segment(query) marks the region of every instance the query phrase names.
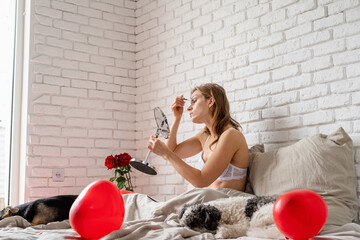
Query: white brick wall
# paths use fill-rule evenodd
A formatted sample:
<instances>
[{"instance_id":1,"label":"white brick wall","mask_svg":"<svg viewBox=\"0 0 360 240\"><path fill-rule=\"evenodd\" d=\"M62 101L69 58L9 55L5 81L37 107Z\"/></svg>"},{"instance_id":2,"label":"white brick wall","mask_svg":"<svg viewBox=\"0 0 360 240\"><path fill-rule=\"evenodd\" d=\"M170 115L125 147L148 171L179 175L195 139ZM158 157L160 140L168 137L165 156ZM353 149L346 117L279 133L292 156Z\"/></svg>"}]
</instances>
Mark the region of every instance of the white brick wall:
<instances>
[{"instance_id":1,"label":"white brick wall","mask_svg":"<svg viewBox=\"0 0 360 240\"><path fill-rule=\"evenodd\" d=\"M28 159L26 169L26 179L25 200L57 194L77 194L90 182L97 179L108 179L112 173L103 164L107 155L123 152L135 153L135 89L136 85L135 70L135 3L127 0L113 1L104 0L100 1L90 0L81 1L73 0L53 0L45 1L37 0L32 2L31 11L31 29L30 58L29 88ZM52 172L53 168L65 168L65 182L52 182Z\"/></svg>"},{"instance_id":2,"label":"white brick wall","mask_svg":"<svg viewBox=\"0 0 360 240\"><path fill-rule=\"evenodd\" d=\"M188 97L191 87L206 82L218 82L226 88L234 117L241 123L249 146L264 142L267 150L279 147L320 132L327 134L342 126L353 137L358 174L360 178L360 1L313 0L235 1L205 0L201 1L159 0L120 1L100 0L54 0L44 1L32 1L29 87L28 158L26 173L26 199L58 194L78 193L91 181L109 177L111 173L103 166L105 157L109 154L127 151L138 158L144 158L147 152L146 141L156 128L153 118L153 107L160 106L172 123L172 117L169 106L176 95L183 94ZM152 195L159 200L165 200L180 194L191 186L163 160L151 154L150 162L158 168L158 175L154 177L134 171L134 183L136 191ZM193 125L185 112L177 139L182 140L191 136L203 126ZM65 181L61 183L51 181L52 168L65 168ZM191 164L195 163L196 157L185 160Z\"/></svg>"},{"instance_id":3,"label":"white brick wall","mask_svg":"<svg viewBox=\"0 0 360 240\"><path fill-rule=\"evenodd\" d=\"M270 150L296 141L300 139L320 132L328 134L342 125L354 140L355 156L356 163L360 164L360 48L360 1L283 0L265 1L182 1L176 0L160 1L138 0L136 4L136 102L137 106L136 113L136 156L144 158L146 154L146 140L155 130L155 123L152 117L152 109L156 106L161 106L172 123L172 116L169 107L175 96L183 94L189 98L189 91L193 86L206 82L218 82L226 88L230 101L232 113L241 124L249 146L259 143L265 143L266 149ZM187 189L189 184L176 173L169 164L152 154L150 162L158 168L158 175L155 182L150 176L139 174L136 180L137 191L151 194L161 200L169 199ZM191 136L202 127L192 125L186 113L181 124L178 136L180 140ZM187 160L191 165L195 163L195 157ZM360 182L360 166L357 166L357 173Z\"/></svg>"}]
</instances>

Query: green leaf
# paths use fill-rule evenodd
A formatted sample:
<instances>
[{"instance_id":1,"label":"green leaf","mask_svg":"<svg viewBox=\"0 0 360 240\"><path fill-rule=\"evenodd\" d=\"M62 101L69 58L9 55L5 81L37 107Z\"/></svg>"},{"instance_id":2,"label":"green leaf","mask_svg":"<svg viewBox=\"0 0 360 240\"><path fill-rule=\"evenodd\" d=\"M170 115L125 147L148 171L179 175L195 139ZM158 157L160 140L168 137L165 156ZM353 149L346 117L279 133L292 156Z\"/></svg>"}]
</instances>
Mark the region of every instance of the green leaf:
<instances>
[{"instance_id":1,"label":"green leaf","mask_svg":"<svg viewBox=\"0 0 360 240\"><path fill-rule=\"evenodd\" d=\"M117 169L116 172L122 176L124 175L124 171L120 169Z\"/></svg>"},{"instance_id":2,"label":"green leaf","mask_svg":"<svg viewBox=\"0 0 360 240\"><path fill-rule=\"evenodd\" d=\"M117 186L120 190L124 188L126 180L124 177L120 177L116 179L117 183Z\"/></svg>"},{"instance_id":3,"label":"green leaf","mask_svg":"<svg viewBox=\"0 0 360 240\"><path fill-rule=\"evenodd\" d=\"M115 180L118 182L124 182L127 180L125 178L121 176L122 177L119 177Z\"/></svg>"},{"instance_id":4,"label":"green leaf","mask_svg":"<svg viewBox=\"0 0 360 240\"><path fill-rule=\"evenodd\" d=\"M112 182L115 180L115 177L112 177L108 180Z\"/></svg>"}]
</instances>

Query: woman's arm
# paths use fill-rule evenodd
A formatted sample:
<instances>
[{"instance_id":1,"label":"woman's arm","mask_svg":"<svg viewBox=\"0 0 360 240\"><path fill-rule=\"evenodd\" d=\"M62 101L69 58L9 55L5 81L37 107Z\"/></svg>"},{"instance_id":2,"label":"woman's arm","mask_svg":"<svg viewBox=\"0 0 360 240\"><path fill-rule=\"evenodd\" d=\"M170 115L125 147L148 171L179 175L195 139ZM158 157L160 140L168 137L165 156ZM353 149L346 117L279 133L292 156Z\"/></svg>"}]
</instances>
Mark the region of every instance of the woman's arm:
<instances>
[{"instance_id":1,"label":"woman's arm","mask_svg":"<svg viewBox=\"0 0 360 240\"><path fill-rule=\"evenodd\" d=\"M201 137L205 137L204 130L202 130L194 136L184 141L177 145L173 152L175 154L180 158L187 158L193 156L202 151Z\"/></svg>"},{"instance_id":2,"label":"woman's arm","mask_svg":"<svg viewBox=\"0 0 360 240\"><path fill-rule=\"evenodd\" d=\"M182 94L181 96L177 96L174 101L170 106L173 113L174 119L174 121L172 125L170 130L170 134L169 138L165 141L165 143L169 148L172 151L174 151L177 145L177 133L181 118L183 113L185 101L183 100L185 99Z\"/></svg>"},{"instance_id":3,"label":"woman's arm","mask_svg":"<svg viewBox=\"0 0 360 240\"><path fill-rule=\"evenodd\" d=\"M165 143L169 148L170 150L174 151L177 146L177 133L180 122L180 119L176 117L172 125L170 130L170 134L169 138L165 141Z\"/></svg>"},{"instance_id":4,"label":"woman's arm","mask_svg":"<svg viewBox=\"0 0 360 240\"><path fill-rule=\"evenodd\" d=\"M210 157L206 162L202 170L199 170L187 164L173 152L163 143L160 140L153 137L149 140L148 148L156 154L160 156L169 161L179 174L183 176L186 180L196 187L207 187L212 183L221 175L228 165L241 144L238 141L242 139L240 132L234 129L229 130L224 132L220 137L215 150L213 152Z\"/></svg>"},{"instance_id":5,"label":"woman's arm","mask_svg":"<svg viewBox=\"0 0 360 240\"><path fill-rule=\"evenodd\" d=\"M179 144L177 144L177 135L178 129L183 112L184 104L185 103L183 95L177 97L171 105L171 109L173 112L174 117L174 121L172 125L170 130L170 134L169 138L165 142L166 146L173 152L181 158L187 158L196 154L200 152L202 148L201 142L199 138L201 135L202 131L198 134L191 138L190 138Z\"/></svg>"}]
</instances>

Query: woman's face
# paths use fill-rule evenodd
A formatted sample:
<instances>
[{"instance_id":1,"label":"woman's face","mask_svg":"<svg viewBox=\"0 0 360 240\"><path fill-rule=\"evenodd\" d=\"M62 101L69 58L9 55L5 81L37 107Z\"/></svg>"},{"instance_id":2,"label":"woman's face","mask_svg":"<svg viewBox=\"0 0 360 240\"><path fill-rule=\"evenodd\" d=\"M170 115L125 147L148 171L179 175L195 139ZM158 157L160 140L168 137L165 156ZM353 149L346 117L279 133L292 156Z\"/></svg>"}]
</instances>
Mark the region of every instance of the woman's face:
<instances>
[{"instance_id":1,"label":"woman's face","mask_svg":"<svg viewBox=\"0 0 360 240\"><path fill-rule=\"evenodd\" d=\"M203 95L202 95L200 91L196 90L197 91L194 91L191 97L191 103L189 107L186 109L189 111L190 117L194 123L203 123L205 119L206 118L210 116L210 114L208 100L207 101Z\"/></svg>"}]
</instances>

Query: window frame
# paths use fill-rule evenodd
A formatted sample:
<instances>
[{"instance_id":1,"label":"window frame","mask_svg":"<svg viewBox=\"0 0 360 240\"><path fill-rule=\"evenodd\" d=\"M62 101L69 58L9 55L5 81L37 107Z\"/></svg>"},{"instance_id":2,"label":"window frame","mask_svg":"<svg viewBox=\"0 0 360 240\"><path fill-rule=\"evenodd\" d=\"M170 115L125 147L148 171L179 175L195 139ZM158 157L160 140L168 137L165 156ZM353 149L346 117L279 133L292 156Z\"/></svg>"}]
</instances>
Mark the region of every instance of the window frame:
<instances>
[{"instance_id":1,"label":"window frame","mask_svg":"<svg viewBox=\"0 0 360 240\"><path fill-rule=\"evenodd\" d=\"M30 25L31 7L31 1L18 0L16 1L14 50L13 73L13 86L12 105L11 128L10 135L11 139L10 144L10 158L9 169L10 172L8 194L8 205L15 206L24 202L25 194L25 173L26 167L27 129L28 90L29 66Z\"/></svg>"}]
</instances>

